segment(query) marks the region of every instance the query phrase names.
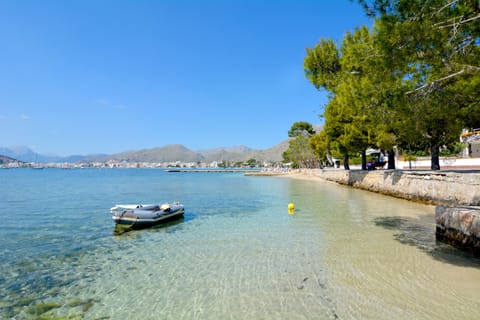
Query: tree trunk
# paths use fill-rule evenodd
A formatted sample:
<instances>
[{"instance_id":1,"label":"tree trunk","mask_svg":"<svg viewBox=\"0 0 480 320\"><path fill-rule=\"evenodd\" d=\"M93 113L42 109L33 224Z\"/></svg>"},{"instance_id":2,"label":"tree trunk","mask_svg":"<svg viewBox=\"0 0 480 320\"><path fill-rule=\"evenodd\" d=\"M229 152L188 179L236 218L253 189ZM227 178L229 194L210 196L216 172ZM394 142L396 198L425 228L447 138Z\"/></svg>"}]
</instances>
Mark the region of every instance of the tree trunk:
<instances>
[{"instance_id":1,"label":"tree trunk","mask_svg":"<svg viewBox=\"0 0 480 320\"><path fill-rule=\"evenodd\" d=\"M349 158L348 153L345 153L344 156L344 169L346 170L350 170L349 165Z\"/></svg>"},{"instance_id":2,"label":"tree trunk","mask_svg":"<svg viewBox=\"0 0 480 320\"><path fill-rule=\"evenodd\" d=\"M395 153L393 149L387 151L388 160L387 167L389 169L395 169Z\"/></svg>"},{"instance_id":3,"label":"tree trunk","mask_svg":"<svg viewBox=\"0 0 480 320\"><path fill-rule=\"evenodd\" d=\"M361 168L363 170L367 170L367 161L366 150L364 150L366 149L362 150L361 161L362 159Z\"/></svg>"},{"instance_id":4,"label":"tree trunk","mask_svg":"<svg viewBox=\"0 0 480 320\"><path fill-rule=\"evenodd\" d=\"M431 170L440 170L439 151L439 147L437 143L432 143L431 146Z\"/></svg>"}]
</instances>

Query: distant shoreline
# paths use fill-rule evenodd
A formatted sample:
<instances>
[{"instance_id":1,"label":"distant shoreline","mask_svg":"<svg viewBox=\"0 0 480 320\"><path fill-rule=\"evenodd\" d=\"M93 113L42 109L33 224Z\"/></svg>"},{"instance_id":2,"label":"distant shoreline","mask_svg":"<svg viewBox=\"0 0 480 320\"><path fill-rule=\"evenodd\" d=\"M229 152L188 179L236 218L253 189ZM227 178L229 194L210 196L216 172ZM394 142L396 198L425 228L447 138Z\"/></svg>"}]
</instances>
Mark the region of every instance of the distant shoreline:
<instances>
[{"instance_id":1,"label":"distant shoreline","mask_svg":"<svg viewBox=\"0 0 480 320\"><path fill-rule=\"evenodd\" d=\"M255 173L259 172L259 170L251 169L210 169L206 168L204 169L168 169L164 170L165 172L170 173L245 173L246 175L250 173Z\"/></svg>"},{"instance_id":2,"label":"distant shoreline","mask_svg":"<svg viewBox=\"0 0 480 320\"><path fill-rule=\"evenodd\" d=\"M356 188L408 200L434 205L457 206L480 206L480 170L455 170L433 171L407 170L377 170L373 171L333 169L300 169L281 172L269 171L245 174L249 176L264 176L281 177L313 181L317 180L328 181L350 186Z\"/></svg>"}]
</instances>

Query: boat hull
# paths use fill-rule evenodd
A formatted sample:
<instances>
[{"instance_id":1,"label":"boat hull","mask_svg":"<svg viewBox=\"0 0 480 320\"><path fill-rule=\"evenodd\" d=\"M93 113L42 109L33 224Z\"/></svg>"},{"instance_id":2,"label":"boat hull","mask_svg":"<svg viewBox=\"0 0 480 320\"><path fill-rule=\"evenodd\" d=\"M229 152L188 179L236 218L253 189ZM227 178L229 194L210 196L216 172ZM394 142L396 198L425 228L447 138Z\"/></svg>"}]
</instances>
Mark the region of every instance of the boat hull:
<instances>
[{"instance_id":1,"label":"boat hull","mask_svg":"<svg viewBox=\"0 0 480 320\"><path fill-rule=\"evenodd\" d=\"M182 218L184 214L184 209L183 205L173 205L167 210L125 210L117 212L112 216L113 220L118 227L132 229L141 229L150 227L158 225L164 223Z\"/></svg>"}]
</instances>

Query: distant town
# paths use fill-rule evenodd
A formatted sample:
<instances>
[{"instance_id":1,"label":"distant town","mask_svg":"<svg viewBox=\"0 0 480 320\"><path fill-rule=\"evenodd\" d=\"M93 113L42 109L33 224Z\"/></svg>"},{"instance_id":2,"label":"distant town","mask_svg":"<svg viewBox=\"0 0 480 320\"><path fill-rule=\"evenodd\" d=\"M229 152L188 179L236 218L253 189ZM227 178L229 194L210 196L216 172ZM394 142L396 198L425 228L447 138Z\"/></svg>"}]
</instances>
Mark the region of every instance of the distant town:
<instances>
[{"instance_id":1,"label":"distant town","mask_svg":"<svg viewBox=\"0 0 480 320\"><path fill-rule=\"evenodd\" d=\"M187 169L204 168L213 168L217 169L224 168L266 168L282 166L282 162L267 162L265 161L259 162L253 159L243 162L220 161L204 162L180 162L182 161L156 163L156 162L137 162L110 160L105 162L88 162L70 163L66 162L62 163L53 162L47 163L25 162L2 156L0 156L0 169L26 168L39 169L47 168L70 169L95 168L162 168L166 169L171 168L183 168Z\"/></svg>"},{"instance_id":2,"label":"distant town","mask_svg":"<svg viewBox=\"0 0 480 320\"><path fill-rule=\"evenodd\" d=\"M162 147L132 151L111 155L96 155L61 157L50 157L39 154L26 147L20 147L16 149L0 148L0 168L60 168L64 169L85 168L259 168L277 166L281 165L283 159L282 154L288 147L288 142L284 142L267 150L256 150L243 146L224 148L218 148L200 151L193 151L181 145L169 145Z\"/></svg>"}]
</instances>

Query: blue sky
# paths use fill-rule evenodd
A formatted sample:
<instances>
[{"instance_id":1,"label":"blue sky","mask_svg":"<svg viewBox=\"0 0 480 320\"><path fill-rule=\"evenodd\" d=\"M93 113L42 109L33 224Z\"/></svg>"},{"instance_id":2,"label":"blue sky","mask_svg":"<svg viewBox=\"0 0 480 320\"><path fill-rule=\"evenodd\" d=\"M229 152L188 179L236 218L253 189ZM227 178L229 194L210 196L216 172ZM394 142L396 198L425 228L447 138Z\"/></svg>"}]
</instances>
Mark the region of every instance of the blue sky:
<instances>
[{"instance_id":1,"label":"blue sky","mask_svg":"<svg viewBox=\"0 0 480 320\"><path fill-rule=\"evenodd\" d=\"M307 47L312 47L322 38L331 38L340 43L344 34L363 24L372 25L359 4L348 0L274 1L233 0L189 1L169 1L75 0L70 1L0 0L0 147L27 146L38 152L61 155L111 153L176 144L182 144L193 150L242 145L257 149L266 149L284 141L292 124L297 121L307 121L313 124L322 123L318 116L327 100L326 94L315 89L304 76L303 61Z\"/></svg>"}]
</instances>

